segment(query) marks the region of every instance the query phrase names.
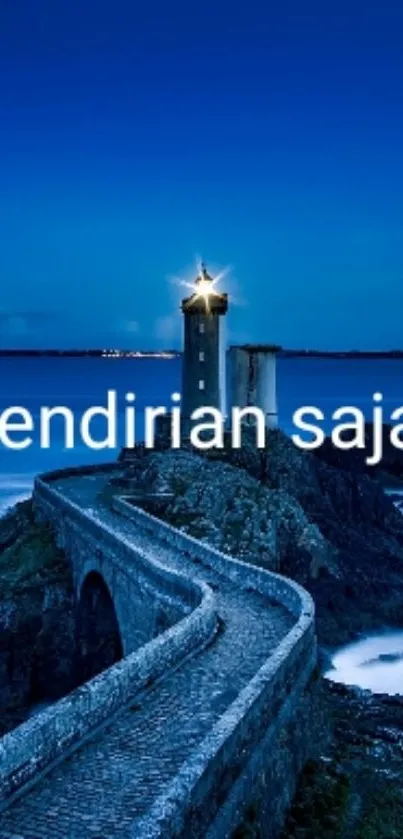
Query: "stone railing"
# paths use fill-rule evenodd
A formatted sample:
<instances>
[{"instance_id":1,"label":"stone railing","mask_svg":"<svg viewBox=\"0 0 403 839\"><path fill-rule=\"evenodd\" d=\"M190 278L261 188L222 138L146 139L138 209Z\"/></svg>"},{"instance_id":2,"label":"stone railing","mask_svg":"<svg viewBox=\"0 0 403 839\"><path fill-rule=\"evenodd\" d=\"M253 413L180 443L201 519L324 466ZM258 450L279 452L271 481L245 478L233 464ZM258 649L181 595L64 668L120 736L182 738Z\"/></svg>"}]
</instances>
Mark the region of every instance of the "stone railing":
<instances>
[{"instance_id":1,"label":"stone railing","mask_svg":"<svg viewBox=\"0 0 403 839\"><path fill-rule=\"evenodd\" d=\"M131 504L125 498L114 498L114 510L135 522L138 527L160 541L164 541L195 562L195 578L198 565L206 566L244 591L261 594L269 601L282 604L296 618L293 626L266 661L218 720L145 816L133 824L132 839L185 839L189 836L210 839L225 839L240 821L247 802L258 798L270 774L277 779L276 801L271 799L266 824L275 836L279 823L273 814L279 810L278 799L290 800L299 769L306 758L306 736L300 750L293 719L304 701L304 693L316 662L313 603L307 592L291 580L232 558L185 534ZM106 540L119 540L119 549L151 575L154 586L177 591L192 604L193 611L155 639L105 672L0 740L0 784L3 801L67 754L153 680L159 679L165 671L208 642L216 628L215 600L212 590L187 574L176 574L143 557L121 536L68 500L50 484L54 479L112 469L109 464L105 467L69 470L49 474L36 482L35 502L45 517L70 518L80 524L81 529L99 533ZM287 745L283 740L286 730L294 731Z\"/></svg>"},{"instance_id":2,"label":"stone railing","mask_svg":"<svg viewBox=\"0 0 403 839\"><path fill-rule=\"evenodd\" d=\"M135 824L133 838L161 839L165 837L212 837L222 839L236 822L235 813L241 815L258 773L248 774L247 767L263 741L267 744L260 768L266 772L278 757L278 750L282 748L278 741L279 727L285 725L297 708L316 663L316 644L314 630L314 606L310 595L300 586L291 580L232 558L180 531L129 503L128 499L116 498L113 503L114 508L156 538L163 540L194 560L207 566L245 590L255 591L285 606L297 621L272 654L215 725L160 798L156 800L148 814ZM291 796L296 772L289 780ZM231 803L224 807L223 802L227 797Z\"/></svg>"},{"instance_id":3,"label":"stone railing","mask_svg":"<svg viewBox=\"0 0 403 839\"><path fill-rule=\"evenodd\" d=\"M200 541L136 506L126 497L115 497L112 501L112 508L134 522L153 537L165 542L196 562L212 569L228 579L242 589L255 591L280 603L297 618L297 624L292 630L294 638L309 626L313 627L314 617L314 607L312 599L306 590L291 579L234 558Z\"/></svg>"},{"instance_id":4,"label":"stone railing","mask_svg":"<svg viewBox=\"0 0 403 839\"><path fill-rule=\"evenodd\" d=\"M48 769L61 758L63 758L103 723L131 701L138 692L159 680L171 668L175 667L189 655L209 642L217 627L214 595L209 586L167 569L154 560L144 557L138 549L134 550L129 542L102 523L95 520L41 479L37 479L34 492L35 507L48 515L64 516L64 527L67 519L79 523L82 532L94 532L104 540L115 544L123 561L126 554L142 573L148 575L152 586L183 600L189 614L138 650L4 736L0 741L0 808L18 791L25 787L41 772ZM81 469L79 474L88 474L88 470Z\"/></svg>"},{"instance_id":5,"label":"stone railing","mask_svg":"<svg viewBox=\"0 0 403 839\"><path fill-rule=\"evenodd\" d=\"M184 575L171 571L156 560L151 561L138 547L134 548L132 544L120 534L118 535L105 523L91 515L48 484L42 478L35 481L34 508L37 516L46 520L52 525L55 536L61 548L64 548L61 523L72 522L79 526L81 532L94 537L101 543L106 550L110 546L114 551L113 561L116 566L128 573L128 560L135 563L137 574L146 578L151 588L158 590L159 594L182 602L186 609L195 608L200 602L201 597L200 586Z\"/></svg>"}]
</instances>

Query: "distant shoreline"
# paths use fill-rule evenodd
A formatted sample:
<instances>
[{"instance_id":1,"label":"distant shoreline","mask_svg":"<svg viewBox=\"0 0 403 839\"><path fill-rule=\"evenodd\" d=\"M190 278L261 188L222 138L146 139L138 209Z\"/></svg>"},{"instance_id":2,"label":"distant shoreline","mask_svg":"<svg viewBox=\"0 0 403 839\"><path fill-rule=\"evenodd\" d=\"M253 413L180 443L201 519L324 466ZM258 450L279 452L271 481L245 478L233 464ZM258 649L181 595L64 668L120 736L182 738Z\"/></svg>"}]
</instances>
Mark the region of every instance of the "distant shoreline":
<instances>
[{"instance_id":1,"label":"distant shoreline","mask_svg":"<svg viewBox=\"0 0 403 839\"><path fill-rule=\"evenodd\" d=\"M147 351L139 350L117 350L79 349L68 349L64 350L52 349L41 349L37 350L31 349L0 349L0 357L22 357L26 358L31 357L56 357L83 358L87 357L106 358L125 358L129 359L148 358L171 359L181 356L182 353L176 350Z\"/></svg>"},{"instance_id":2,"label":"distant shoreline","mask_svg":"<svg viewBox=\"0 0 403 839\"><path fill-rule=\"evenodd\" d=\"M0 349L0 358L58 357L81 358L89 357L123 359L144 359L148 358L171 359L181 357L182 352L178 350L147 350L107 349L103 350L97 349ZM356 350L340 351L331 351L310 349L304 350L283 349L277 353L280 358L290 358L357 359L366 359L373 360L380 359L403 360L403 350L375 351L360 351Z\"/></svg>"},{"instance_id":3,"label":"distant shoreline","mask_svg":"<svg viewBox=\"0 0 403 839\"><path fill-rule=\"evenodd\" d=\"M375 351L361 351L357 350L339 351L311 350L283 350L277 355L287 358L319 358L342 359L392 359L403 360L403 350Z\"/></svg>"}]
</instances>

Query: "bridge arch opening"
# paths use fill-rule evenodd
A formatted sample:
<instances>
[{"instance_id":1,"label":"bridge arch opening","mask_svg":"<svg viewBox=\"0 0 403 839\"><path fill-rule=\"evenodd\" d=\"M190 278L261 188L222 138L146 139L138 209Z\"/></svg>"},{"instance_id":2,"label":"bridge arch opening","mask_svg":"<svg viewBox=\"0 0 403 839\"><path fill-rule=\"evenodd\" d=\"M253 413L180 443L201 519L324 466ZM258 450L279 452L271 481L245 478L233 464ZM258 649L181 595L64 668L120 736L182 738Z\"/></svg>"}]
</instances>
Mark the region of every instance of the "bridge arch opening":
<instances>
[{"instance_id":1,"label":"bridge arch opening","mask_svg":"<svg viewBox=\"0 0 403 839\"><path fill-rule=\"evenodd\" d=\"M123 649L119 626L113 601L108 588L102 576L97 571L93 571L88 574L83 583L80 594L77 613L76 634L77 684L81 684L89 680L121 659L123 655Z\"/></svg>"}]
</instances>

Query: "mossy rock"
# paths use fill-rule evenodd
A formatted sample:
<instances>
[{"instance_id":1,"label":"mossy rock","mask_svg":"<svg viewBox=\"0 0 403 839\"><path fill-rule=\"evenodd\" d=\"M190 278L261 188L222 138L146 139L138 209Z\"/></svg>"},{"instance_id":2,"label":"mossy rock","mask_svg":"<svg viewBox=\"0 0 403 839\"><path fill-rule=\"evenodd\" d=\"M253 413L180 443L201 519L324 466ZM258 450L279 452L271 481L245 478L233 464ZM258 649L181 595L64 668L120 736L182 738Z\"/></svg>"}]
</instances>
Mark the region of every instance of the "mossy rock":
<instances>
[{"instance_id":1,"label":"mossy rock","mask_svg":"<svg viewBox=\"0 0 403 839\"><path fill-rule=\"evenodd\" d=\"M14 509L2 522L2 530L9 529L14 526L14 540L0 552L0 597L5 598L17 595L32 587L43 585L44 581L50 582L64 576L67 570L67 565L63 552L57 548L50 526L39 524L34 521L31 502L25 502Z\"/></svg>"}]
</instances>

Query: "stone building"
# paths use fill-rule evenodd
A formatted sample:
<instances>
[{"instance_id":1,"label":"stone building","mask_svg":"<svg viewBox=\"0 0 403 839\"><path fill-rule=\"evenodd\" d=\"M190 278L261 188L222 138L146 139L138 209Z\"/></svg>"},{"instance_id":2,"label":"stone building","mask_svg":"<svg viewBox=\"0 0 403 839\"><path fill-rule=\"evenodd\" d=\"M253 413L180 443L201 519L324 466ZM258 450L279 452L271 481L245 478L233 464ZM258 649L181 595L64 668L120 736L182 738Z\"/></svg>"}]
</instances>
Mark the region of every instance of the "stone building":
<instances>
[{"instance_id":1,"label":"stone building","mask_svg":"<svg viewBox=\"0 0 403 839\"><path fill-rule=\"evenodd\" d=\"M235 407L243 408L250 407L256 407L264 412L266 427L276 427L278 422L278 414L276 390L276 355L280 348L276 345L247 344L240 346L232 346L228 349L227 358L228 389L230 401L230 408Z\"/></svg>"}]
</instances>

